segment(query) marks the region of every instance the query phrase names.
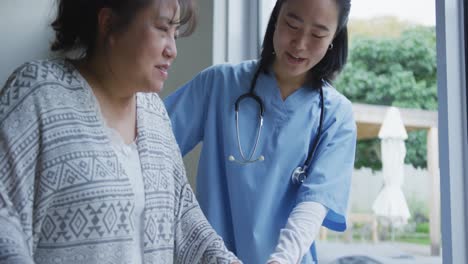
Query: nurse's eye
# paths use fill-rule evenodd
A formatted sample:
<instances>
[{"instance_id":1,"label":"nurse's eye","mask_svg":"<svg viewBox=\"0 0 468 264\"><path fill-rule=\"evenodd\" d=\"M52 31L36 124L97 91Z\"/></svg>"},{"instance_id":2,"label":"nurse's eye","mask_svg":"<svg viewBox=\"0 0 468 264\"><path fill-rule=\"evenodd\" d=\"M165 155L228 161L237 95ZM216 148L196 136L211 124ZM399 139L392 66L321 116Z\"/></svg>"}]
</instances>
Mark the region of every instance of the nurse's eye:
<instances>
[{"instance_id":1,"label":"nurse's eye","mask_svg":"<svg viewBox=\"0 0 468 264\"><path fill-rule=\"evenodd\" d=\"M293 24L288 22L289 21L285 21L286 24L290 29L295 30L299 29L299 27L294 25Z\"/></svg>"},{"instance_id":2,"label":"nurse's eye","mask_svg":"<svg viewBox=\"0 0 468 264\"><path fill-rule=\"evenodd\" d=\"M322 39L328 36L324 35L312 34L313 37L317 39Z\"/></svg>"}]
</instances>

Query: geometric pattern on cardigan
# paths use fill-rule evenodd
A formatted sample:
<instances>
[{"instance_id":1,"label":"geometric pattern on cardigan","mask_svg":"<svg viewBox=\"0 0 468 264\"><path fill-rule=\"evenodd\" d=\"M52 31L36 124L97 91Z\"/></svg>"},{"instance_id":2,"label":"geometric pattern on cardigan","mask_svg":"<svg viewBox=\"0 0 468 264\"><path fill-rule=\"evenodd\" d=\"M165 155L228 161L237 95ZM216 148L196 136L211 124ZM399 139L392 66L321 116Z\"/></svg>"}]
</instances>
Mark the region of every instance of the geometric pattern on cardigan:
<instances>
[{"instance_id":1,"label":"geometric pattern on cardigan","mask_svg":"<svg viewBox=\"0 0 468 264\"><path fill-rule=\"evenodd\" d=\"M133 263L126 253L132 243L135 226L133 214L135 196L129 179L112 148L102 119L97 101L88 85L71 63L65 59L29 62L18 68L7 81L0 94L0 263L82 263ZM182 160L164 105L156 94L137 93L137 147L141 163L145 195L145 202L142 239L144 263L230 263L236 259L224 246L223 242L206 220L187 181Z\"/></svg>"}]
</instances>

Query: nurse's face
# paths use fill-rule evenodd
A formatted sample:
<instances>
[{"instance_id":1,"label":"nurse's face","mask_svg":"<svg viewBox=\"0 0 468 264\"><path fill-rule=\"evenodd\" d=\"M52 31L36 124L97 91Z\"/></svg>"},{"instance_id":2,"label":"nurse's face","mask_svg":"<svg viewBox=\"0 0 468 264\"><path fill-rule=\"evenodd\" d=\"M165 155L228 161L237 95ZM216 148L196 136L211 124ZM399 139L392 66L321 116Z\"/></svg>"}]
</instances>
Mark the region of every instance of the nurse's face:
<instances>
[{"instance_id":1,"label":"nurse's face","mask_svg":"<svg viewBox=\"0 0 468 264\"><path fill-rule=\"evenodd\" d=\"M173 61L177 55L176 45L175 41L179 25L173 22L179 20L179 6L177 0L163 0L159 1L155 0L147 7L138 12L134 19L124 31L111 36L112 40L109 46L109 59L112 70L119 83L131 90L130 92L161 92L164 82L168 77L168 71Z\"/></svg>"},{"instance_id":2,"label":"nurse's face","mask_svg":"<svg viewBox=\"0 0 468 264\"><path fill-rule=\"evenodd\" d=\"M291 78L304 80L308 71L316 65L325 55L329 47L332 42L337 28L339 11L336 0L286 0L280 10L273 38L273 44L276 55L274 63L274 67L276 74L283 78Z\"/></svg>"}]
</instances>

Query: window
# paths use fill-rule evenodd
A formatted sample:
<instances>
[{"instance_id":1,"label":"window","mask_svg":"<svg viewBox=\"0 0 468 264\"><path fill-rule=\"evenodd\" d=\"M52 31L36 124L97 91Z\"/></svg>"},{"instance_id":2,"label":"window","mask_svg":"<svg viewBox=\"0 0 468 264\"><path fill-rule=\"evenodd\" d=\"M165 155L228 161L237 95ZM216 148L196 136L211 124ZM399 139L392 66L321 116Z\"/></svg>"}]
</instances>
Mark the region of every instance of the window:
<instances>
[{"instance_id":1,"label":"window","mask_svg":"<svg viewBox=\"0 0 468 264\"><path fill-rule=\"evenodd\" d=\"M236 63L245 60L258 58L259 44L258 35L259 21L258 17L259 11L259 2L248 0L213 0L214 11L213 40L213 50L214 63L221 63L225 62Z\"/></svg>"}]
</instances>

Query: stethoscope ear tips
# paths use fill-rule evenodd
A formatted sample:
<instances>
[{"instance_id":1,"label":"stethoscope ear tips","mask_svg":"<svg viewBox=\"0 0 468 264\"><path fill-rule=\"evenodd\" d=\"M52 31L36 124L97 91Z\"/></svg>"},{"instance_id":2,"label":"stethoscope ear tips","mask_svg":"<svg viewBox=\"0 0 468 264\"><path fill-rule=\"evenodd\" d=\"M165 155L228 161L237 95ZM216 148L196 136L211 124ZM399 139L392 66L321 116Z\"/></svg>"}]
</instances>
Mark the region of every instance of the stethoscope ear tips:
<instances>
[{"instance_id":1,"label":"stethoscope ear tips","mask_svg":"<svg viewBox=\"0 0 468 264\"><path fill-rule=\"evenodd\" d=\"M265 159L263 155L260 155L259 160L260 161L264 161Z\"/></svg>"},{"instance_id":2,"label":"stethoscope ear tips","mask_svg":"<svg viewBox=\"0 0 468 264\"><path fill-rule=\"evenodd\" d=\"M231 155L228 157L229 161L235 161L235 157L234 159L233 155Z\"/></svg>"}]
</instances>

